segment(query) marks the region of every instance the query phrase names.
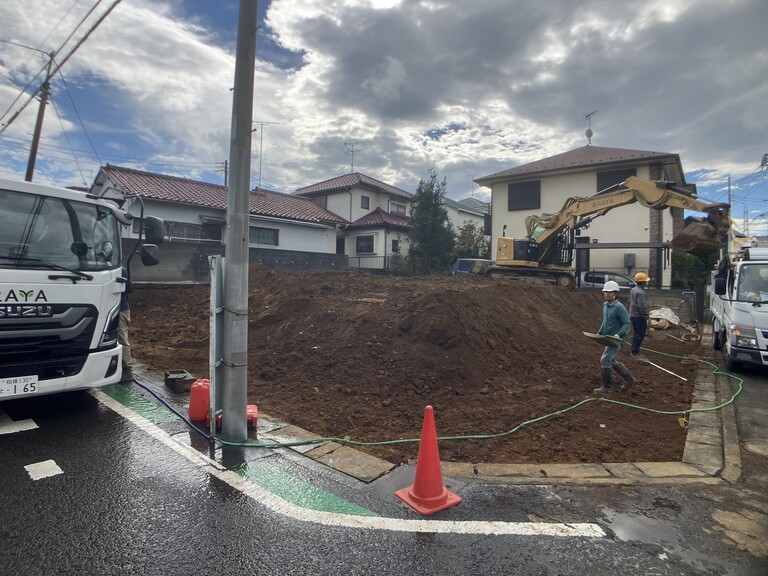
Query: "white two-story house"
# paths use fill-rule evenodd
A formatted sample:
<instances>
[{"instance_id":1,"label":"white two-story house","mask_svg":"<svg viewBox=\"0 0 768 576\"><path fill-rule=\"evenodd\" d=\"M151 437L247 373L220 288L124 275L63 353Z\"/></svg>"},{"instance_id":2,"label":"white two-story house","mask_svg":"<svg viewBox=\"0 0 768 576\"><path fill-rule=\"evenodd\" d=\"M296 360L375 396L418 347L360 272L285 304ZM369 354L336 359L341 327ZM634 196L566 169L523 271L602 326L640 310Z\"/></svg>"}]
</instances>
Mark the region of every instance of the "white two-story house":
<instances>
[{"instance_id":1,"label":"white two-story house","mask_svg":"<svg viewBox=\"0 0 768 576\"><path fill-rule=\"evenodd\" d=\"M522 238L526 236L525 219L529 216L555 213L562 210L569 198L591 196L631 176L652 180L671 181L695 194L695 186L686 184L679 154L587 145L564 153L479 178L474 182L491 189L492 221L492 254L505 225L507 237ZM668 287L671 283L671 263L662 249L652 248L670 240L683 227L683 211L679 209L654 210L637 203L616 208L594 220L587 229L577 231L574 267L577 273L592 269L620 272L631 275L640 270L649 273L654 287Z\"/></svg>"},{"instance_id":2,"label":"white two-story house","mask_svg":"<svg viewBox=\"0 0 768 576\"><path fill-rule=\"evenodd\" d=\"M386 269L390 258L396 254L405 255L408 249L407 232L410 226L409 217L413 194L360 173L356 172L337 177L299 189L293 194L310 199L322 208L340 216L348 221L348 225L340 227L335 252L349 256L349 266L355 268Z\"/></svg>"}]
</instances>

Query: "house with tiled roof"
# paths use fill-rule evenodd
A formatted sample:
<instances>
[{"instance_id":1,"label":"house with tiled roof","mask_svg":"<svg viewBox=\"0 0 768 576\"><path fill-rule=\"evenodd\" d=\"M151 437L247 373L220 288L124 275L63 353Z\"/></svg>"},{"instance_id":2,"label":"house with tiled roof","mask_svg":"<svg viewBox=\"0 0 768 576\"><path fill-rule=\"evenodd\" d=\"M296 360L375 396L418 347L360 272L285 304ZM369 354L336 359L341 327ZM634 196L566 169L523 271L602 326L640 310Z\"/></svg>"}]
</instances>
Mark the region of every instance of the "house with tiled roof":
<instances>
[{"instance_id":1,"label":"house with tiled roof","mask_svg":"<svg viewBox=\"0 0 768 576\"><path fill-rule=\"evenodd\" d=\"M525 219L529 216L560 212L569 198L591 196L631 176L647 179L671 181L695 194L695 186L686 184L679 154L594 146L589 145L475 179L476 183L491 189L492 250L506 225L506 237L522 238L526 236ZM577 273L592 269L620 272L632 275L637 271L647 271L656 287L671 286L671 268L660 249L642 247L669 241L683 224L683 211L679 209L653 210L636 203L616 209L593 221L587 229L577 231L575 267ZM617 249L599 246L619 243L624 246Z\"/></svg>"},{"instance_id":2,"label":"house with tiled roof","mask_svg":"<svg viewBox=\"0 0 768 576\"><path fill-rule=\"evenodd\" d=\"M342 231L337 240L336 253L348 255L350 267L385 269L392 255L407 253L407 232L410 226L409 217L413 194L356 171L298 189L293 195L310 200L321 207L346 218L349 223Z\"/></svg>"},{"instance_id":3,"label":"house with tiled roof","mask_svg":"<svg viewBox=\"0 0 768 576\"><path fill-rule=\"evenodd\" d=\"M121 200L124 195L140 197L146 214L162 218L166 222L169 243L206 244L216 247L221 253L226 221L227 199L228 190L226 186L110 165L101 168L90 189L91 193ZM338 230L349 223L345 218L321 207L308 199L289 194L259 189L250 191L249 204L249 239L252 260L260 258L268 263L278 264L278 258L293 262L304 262L324 257L329 266L347 267L336 255L336 243ZM124 207L136 216L140 213L141 203L129 199ZM138 237L138 220L133 229L125 234L129 239ZM198 259L202 259L202 267L207 266L204 250ZM168 252L167 243L162 252ZM168 271L167 260L163 270Z\"/></svg>"}]
</instances>

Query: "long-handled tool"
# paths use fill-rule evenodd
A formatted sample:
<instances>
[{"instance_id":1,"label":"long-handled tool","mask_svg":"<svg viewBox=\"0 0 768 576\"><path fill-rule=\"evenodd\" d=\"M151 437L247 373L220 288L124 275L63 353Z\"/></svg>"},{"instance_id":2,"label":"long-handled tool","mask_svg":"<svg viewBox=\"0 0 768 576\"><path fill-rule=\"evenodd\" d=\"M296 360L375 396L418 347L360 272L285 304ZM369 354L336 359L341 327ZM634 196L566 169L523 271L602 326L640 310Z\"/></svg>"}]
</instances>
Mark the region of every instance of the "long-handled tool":
<instances>
[{"instance_id":1,"label":"long-handled tool","mask_svg":"<svg viewBox=\"0 0 768 576\"><path fill-rule=\"evenodd\" d=\"M638 356L637 360L648 364L666 372L682 380L687 382L687 379L675 373L652 362L647 358L643 356L642 357Z\"/></svg>"}]
</instances>

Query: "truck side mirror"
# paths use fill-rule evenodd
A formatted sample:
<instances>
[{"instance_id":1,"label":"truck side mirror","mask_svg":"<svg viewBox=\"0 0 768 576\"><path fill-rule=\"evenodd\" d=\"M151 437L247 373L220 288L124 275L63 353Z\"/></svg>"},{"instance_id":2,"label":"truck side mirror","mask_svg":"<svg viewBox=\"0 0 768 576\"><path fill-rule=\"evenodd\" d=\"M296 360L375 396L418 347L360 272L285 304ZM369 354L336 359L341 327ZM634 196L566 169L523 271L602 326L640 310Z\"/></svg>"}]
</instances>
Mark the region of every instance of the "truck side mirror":
<instances>
[{"instance_id":1,"label":"truck side mirror","mask_svg":"<svg viewBox=\"0 0 768 576\"><path fill-rule=\"evenodd\" d=\"M164 222L162 219L152 216L146 216L143 221L143 228L145 232L145 238L149 243L158 245L163 243L166 232L166 227Z\"/></svg>"},{"instance_id":2,"label":"truck side mirror","mask_svg":"<svg viewBox=\"0 0 768 576\"><path fill-rule=\"evenodd\" d=\"M726 294L726 285L727 277L715 277L713 281L713 290L716 295L722 295Z\"/></svg>"},{"instance_id":3,"label":"truck side mirror","mask_svg":"<svg viewBox=\"0 0 768 576\"><path fill-rule=\"evenodd\" d=\"M157 246L153 244L145 244L141 246L140 252L140 256L142 261L143 266L153 266L158 265L160 261L159 254L159 250Z\"/></svg>"}]
</instances>

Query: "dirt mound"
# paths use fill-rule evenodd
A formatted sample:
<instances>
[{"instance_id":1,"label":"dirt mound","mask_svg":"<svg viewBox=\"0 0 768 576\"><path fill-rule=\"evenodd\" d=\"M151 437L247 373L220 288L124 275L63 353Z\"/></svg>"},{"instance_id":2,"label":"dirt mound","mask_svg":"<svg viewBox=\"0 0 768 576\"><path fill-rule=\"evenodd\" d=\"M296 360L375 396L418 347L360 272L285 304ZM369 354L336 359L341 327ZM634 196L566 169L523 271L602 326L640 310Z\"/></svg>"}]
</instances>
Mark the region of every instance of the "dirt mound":
<instances>
[{"instance_id":1,"label":"dirt mound","mask_svg":"<svg viewBox=\"0 0 768 576\"><path fill-rule=\"evenodd\" d=\"M497 438L440 441L442 460L512 463L666 461L681 459L686 432L674 416L664 416L611 403L593 401L504 435L524 422L570 408L591 395L599 383L599 358L603 348L584 336L583 331L595 332L600 325L602 297L599 292L570 292L562 288L475 277L398 278L355 272L289 272L253 266L249 278L249 400L261 411L321 435L371 442L419 437L425 405L433 405L440 437L501 435ZM158 370L185 369L200 377L208 377L208 286L174 287L135 288L130 298L132 309L131 337L135 359ZM670 356L651 356L651 360L685 378L688 382L630 357L626 346L619 356L640 382L627 392L614 392L609 398L669 412L689 408L696 364L680 357L702 353L699 344L672 339L681 329L650 332L643 346ZM397 463L416 457L418 442L367 447L368 452Z\"/></svg>"}]
</instances>

